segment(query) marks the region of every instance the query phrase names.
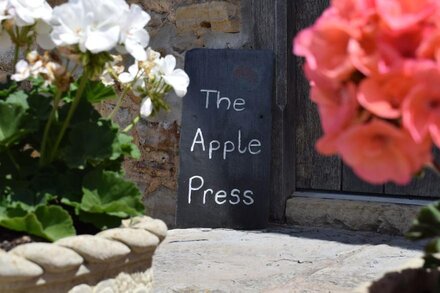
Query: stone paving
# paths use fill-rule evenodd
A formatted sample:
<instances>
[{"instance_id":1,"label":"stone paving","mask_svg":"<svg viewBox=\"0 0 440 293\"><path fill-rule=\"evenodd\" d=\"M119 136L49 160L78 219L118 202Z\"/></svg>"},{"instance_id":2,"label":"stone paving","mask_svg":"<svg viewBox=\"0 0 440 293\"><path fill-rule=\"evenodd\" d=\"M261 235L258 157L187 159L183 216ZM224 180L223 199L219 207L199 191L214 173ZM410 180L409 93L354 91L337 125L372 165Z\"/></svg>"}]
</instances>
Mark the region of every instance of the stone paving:
<instances>
[{"instance_id":1,"label":"stone paving","mask_svg":"<svg viewBox=\"0 0 440 293\"><path fill-rule=\"evenodd\" d=\"M386 272L400 267L410 260L421 256L421 244L410 242L401 237L365 232L357 232L324 228L284 227L275 227L262 231L239 231L220 229L179 229L169 231L168 236L154 255L153 272L153 284L154 292L302 292L352 292L361 285L382 276Z\"/></svg>"}]
</instances>

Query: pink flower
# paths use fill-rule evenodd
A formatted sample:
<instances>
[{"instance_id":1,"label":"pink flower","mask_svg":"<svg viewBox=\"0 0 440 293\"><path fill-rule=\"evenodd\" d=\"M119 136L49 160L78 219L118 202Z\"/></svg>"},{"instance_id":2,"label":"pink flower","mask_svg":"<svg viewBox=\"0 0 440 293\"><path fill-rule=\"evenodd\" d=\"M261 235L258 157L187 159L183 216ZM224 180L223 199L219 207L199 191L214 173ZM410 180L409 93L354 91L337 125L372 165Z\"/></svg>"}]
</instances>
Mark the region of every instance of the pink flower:
<instances>
[{"instance_id":1,"label":"pink flower","mask_svg":"<svg viewBox=\"0 0 440 293\"><path fill-rule=\"evenodd\" d=\"M347 84L346 86L332 90L324 89L314 86L311 89L311 100L317 103L323 129L325 133L337 133L349 126L356 117L357 115L358 104L356 100L356 87L352 84Z\"/></svg>"},{"instance_id":2,"label":"pink flower","mask_svg":"<svg viewBox=\"0 0 440 293\"><path fill-rule=\"evenodd\" d=\"M374 25L367 25L362 29L360 37L356 39L351 39L349 45L349 53L352 64L361 72L367 76L371 74L388 70L390 59L397 59L395 58L389 58L378 50L377 39L377 34L378 28Z\"/></svg>"},{"instance_id":3,"label":"pink flower","mask_svg":"<svg viewBox=\"0 0 440 293\"><path fill-rule=\"evenodd\" d=\"M396 67L404 66L404 62L416 58L419 49L424 39L426 28L417 26L410 30L402 32L396 33L380 27L376 24L363 27L360 38L351 40L349 46L350 57L355 67L365 75L378 74L386 73Z\"/></svg>"},{"instance_id":4,"label":"pink flower","mask_svg":"<svg viewBox=\"0 0 440 293\"><path fill-rule=\"evenodd\" d=\"M406 66L385 74L376 74L364 79L360 85L357 97L360 104L369 111L382 118L393 119L401 117L401 105L404 99L411 89L413 85L411 66Z\"/></svg>"},{"instance_id":5,"label":"pink flower","mask_svg":"<svg viewBox=\"0 0 440 293\"><path fill-rule=\"evenodd\" d=\"M374 16L376 12L376 7L375 0L331 0L331 7L335 9L337 14L341 17L345 19L350 21L350 25L360 26L366 24L370 17Z\"/></svg>"},{"instance_id":6,"label":"pink flower","mask_svg":"<svg viewBox=\"0 0 440 293\"><path fill-rule=\"evenodd\" d=\"M434 66L429 70L419 73L416 79L417 82L415 87L409 93L403 105L403 124L409 131L416 142L422 142L429 134L432 138L435 144L440 148L440 72L438 68Z\"/></svg>"},{"instance_id":7,"label":"pink flower","mask_svg":"<svg viewBox=\"0 0 440 293\"><path fill-rule=\"evenodd\" d=\"M419 144L415 143L407 132L388 123L381 120L373 120L367 124L357 125L352 127L340 136L337 142L337 147L340 154L345 163L352 168L355 173L362 179L374 184L382 184L388 181L394 182L398 184L406 184L410 182L413 175L417 172L426 164L431 161L430 145L429 141Z\"/></svg>"},{"instance_id":8,"label":"pink flower","mask_svg":"<svg viewBox=\"0 0 440 293\"><path fill-rule=\"evenodd\" d=\"M379 14L388 26L393 30L405 30L410 29L419 23L428 18L435 13L438 5L436 0L376 0L377 10Z\"/></svg>"},{"instance_id":9,"label":"pink flower","mask_svg":"<svg viewBox=\"0 0 440 293\"><path fill-rule=\"evenodd\" d=\"M311 92L310 94L311 100L317 104L322 127L324 132L324 136L321 140L326 142L318 142L317 148L319 152L329 155L336 153L336 149L332 146L334 140L336 140L340 133L352 124L356 119L359 107L356 98L356 86L352 83L348 83L344 85L339 83L335 83L325 77L318 72L311 71L306 65L305 71L308 77L313 81L311 84Z\"/></svg>"},{"instance_id":10,"label":"pink flower","mask_svg":"<svg viewBox=\"0 0 440 293\"><path fill-rule=\"evenodd\" d=\"M336 133L334 134L325 134L317 140L315 147L316 151L323 155L328 156L334 155L338 154L337 141L338 143L339 134L341 133Z\"/></svg>"},{"instance_id":11,"label":"pink flower","mask_svg":"<svg viewBox=\"0 0 440 293\"><path fill-rule=\"evenodd\" d=\"M380 184L391 181L401 184L409 183L413 175L432 160L431 148L433 142L440 148L440 0L331 0L331 4L314 25L300 32L294 40L294 54L305 57L305 73L311 85L310 98L317 106L324 134L316 144L317 151L325 155L339 155L363 179L372 183Z\"/></svg>"},{"instance_id":12,"label":"pink flower","mask_svg":"<svg viewBox=\"0 0 440 293\"><path fill-rule=\"evenodd\" d=\"M438 62L440 61L440 26L429 25L425 30L423 39L416 53L417 57L422 58L434 60Z\"/></svg>"},{"instance_id":13,"label":"pink flower","mask_svg":"<svg viewBox=\"0 0 440 293\"><path fill-rule=\"evenodd\" d=\"M347 79L353 72L354 68L350 60L348 53L348 45L351 38L356 34L356 30L352 29L347 23L329 13L326 17L322 17L316 22L314 26L301 31L294 40L294 53L299 56L304 56L311 70L318 70L324 75L332 79L343 80Z\"/></svg>"},{"instance_id":14,"label":"pink flower","mask_svg":"<svg viewBox=\"0 0 440 293\"><path fill-rule=\"evenodd\" d=\"M400 33L391 32L384 30L379 34L377 42L380 49L384 50L389 48L393 50L402 58L416 58L416 53L424 38L425 34L426 27L414 25L411 29Z\"/></svg>"}]
</instances>

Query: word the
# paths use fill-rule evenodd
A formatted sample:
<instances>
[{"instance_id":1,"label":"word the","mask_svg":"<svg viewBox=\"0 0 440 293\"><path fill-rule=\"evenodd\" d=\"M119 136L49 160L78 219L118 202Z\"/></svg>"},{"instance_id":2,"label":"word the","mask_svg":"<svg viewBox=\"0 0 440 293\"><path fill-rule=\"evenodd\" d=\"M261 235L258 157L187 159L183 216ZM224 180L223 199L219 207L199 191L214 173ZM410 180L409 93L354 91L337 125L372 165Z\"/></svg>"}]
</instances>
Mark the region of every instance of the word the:
<instances>
[{"instance_id":1,"label":"word the","mask_svg":"<svg viewBox=\"0 0 440 293\"><path fill-rule=\"evenodd\" d=\"M235 111L240 112L245 110L245 106L246 102L243 98L237 98L233 100L233 103L230 98L226 97L221 97L221 95L220 91L215 90L211 90L201 89L203 90L199 90L207 95L206 96L205 108L207 109L209 108L210 100L210 94L215 94L213 95L216 99L216 105L217 109L220 109L220 106L222 102L226 103L227 107L225 109L230 110L232 104L232 107Z\"/></svg>"},{"instance_id":2,"label":"word the","mask_svg":"<svg viewBox=\"0 0 440 293\"><path fill-rule=\"evenodd\" d=\"M228 203L232 205L237 205L242 202L248 206L254 204L253 191L249 190L245 190L242 195L240 189L233 189L229 192L224 190L220 190L216 192L212 189L203 189L203 204L205 205L207 201L207 197L213 197L216 204L221 205ZM193 192L201 190L205 182L202 176L194 176L189 179L188 190L188 204L191 204Z\"/></svg>"},{"instance_id":3,"label":"word the","mask_svg":"<svg viewBox=\"0 0 440 293\"><path fill-rule=\"evenodd\" d=\"M228 153L231 153L235 151L239 152L240 154L244 154L248 152L249 154L254 155L261 153L261 149L262 143L257 139L253 139L243 146L242 145L241 134L241 130L238 130L237 140L235 143L229 140L222 143L218 140L213 140L208 143L206 148L204 137L202 130L198 128L194 137L191 147L191 152L194 152L196 144L199 144L204 153L208 148L208 158L211 159L213 158L213 153L218 151L222 152L223 159L226 160Z\"/></svg>"}]
</instances>

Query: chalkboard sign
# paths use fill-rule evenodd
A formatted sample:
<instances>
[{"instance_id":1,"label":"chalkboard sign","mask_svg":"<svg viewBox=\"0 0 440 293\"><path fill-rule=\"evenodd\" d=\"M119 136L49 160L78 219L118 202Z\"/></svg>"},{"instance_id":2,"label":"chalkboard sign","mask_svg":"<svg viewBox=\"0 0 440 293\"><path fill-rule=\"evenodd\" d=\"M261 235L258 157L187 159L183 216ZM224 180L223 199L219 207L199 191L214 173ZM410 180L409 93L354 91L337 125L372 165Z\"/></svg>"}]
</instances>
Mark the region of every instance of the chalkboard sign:
<instances>
[{"instance_id":1,"label":"chalkboard sign","mask_svg":"<svg viewBox=\"0 0 440 293\"><path fill-rule=\"evenodd\" d=\"M220 49L196 49L187 52L185 69L191 80L187 95L183 99L183 110L180 149L180 169L177 208L177 226L182 228L195 227L254 229L265 228L269 215L271 140L271 104L274 54L270 51Z\"/></svg>"}]
</instances>

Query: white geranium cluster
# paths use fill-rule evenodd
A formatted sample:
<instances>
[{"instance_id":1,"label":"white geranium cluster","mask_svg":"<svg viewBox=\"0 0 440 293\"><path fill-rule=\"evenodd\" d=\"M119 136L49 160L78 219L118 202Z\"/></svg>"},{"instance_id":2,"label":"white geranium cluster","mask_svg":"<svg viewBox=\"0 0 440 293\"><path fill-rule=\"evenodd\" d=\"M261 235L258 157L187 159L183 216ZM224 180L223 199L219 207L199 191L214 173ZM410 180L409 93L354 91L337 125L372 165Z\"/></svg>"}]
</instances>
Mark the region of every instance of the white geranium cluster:
<instances>
[{"instance_id":1,"label":"white geranium cluster","mask_svg":"<svg viewBox=\"0 0 440 293\"><path fill-rule=\"evenodd\" d=\"M129 67L127 72L122 72L123 70L118 63L110 63L106 69L101 79L106 84L114 84L115 80L125 86L130 88L135 95L142 98L141 109L140 113L142 118L150 116L153 111L154 103L154 97L159 96L163 96L173 88L177 96L182 97L186 95L189 82L189 76L181 69L176 69L176 58L170 54L162 58L159 53L149 48L144 52L147 58L143 61L137 61ZM109 74L110 71L114 74Z\"/></svg>"},{"instance_id":2,"label":"white geranium cluster","mask_svg":"<svg viewBox=\"0 0 440 293\"><path fill-rule=\"evenodd\" d=\"M148 47L150 38L149 33L145 28L151 16L136 4L129 5L123 0L70 0L66 3L53 8L44 0L0 0L0 49L8 49L15 45L16 71L12 79L18 81L22 81L30 77L43 77L47 85L52 84L61 89L69 88L63 82L70 83L77 69L82 67L81 73L92 79L100 78L105 85L113 85L122 90L122 95L114 111L116 112L125 96L132 94L142 100L140 107L140 116L144 118L159 109L168 107L164 101L165 95L173 89L178 97L185 96L190 79L182 69L176 69L176 57L169 55L163 57L157 52ZM121 55L110 55L116 52L122 54L130 54L135 60L133 65L124 73L124 61ZM41 56L36 52L30 52L34 41L47 52ZM27 56L27 60L16 60L20 54ZM69 72L69 66L75 70Z\"/></svg>"},{"instance_id":3,"label":"white geranium cluster","mask_svg":"<svg viewBox=\"0 0 440 293\"><path fill-rule=\"evenodd\" d=\"M49 28L48 24L52 15L52 7L44 0L0 0L0 21L2 25L0 28L0 50L7 50L11 48L13 44L13 40L16 42L24 42L20 39L26 38L35 33L38 44L44 48L51 48L53 44L48 36ZM20 33L24 27L33 27L33 30L28 30L25 35L20 35Z\"/></svg>"},{"instance_id":4,"label":"white geranium cluster","mask_svg":"<svg viewBox=\"0 0 440 293\"><path fill-rule=\"evenodd\" d=\"M69 76L66 76L66 70L63 66L56 62L51 61L48 53L42 56L38 54L38 52L34 50L27 54L26 59L28 60L21 60L17 62L16 67L15 73L11 77L12 80L18 81L22 81L27 79L32 76L33 78L37 78L39 76L43 77L45 81L45 85L47 86L54 83L59 87L65 88L69 83L64 81Z\"/></svg>"},{"instance_id":5,"label":"white geranium cluster","mask_svg":"<svg viewBox=\"0 0 440 293\"><path fill-rule=\"evenodd\" d=\"M93 53L97 53L109 51L115 48L122 53L128 52L137 60L141 61L146 59L145 47L149 44L149 34L144 28L150 20L150 16L137 5L133 4L129 7L127 3L123 0L72 0L67 3L54 8L51 22L53 29L51 33L51 37L54 43L58 46L78 45L80 50L84 52L87 50Z\"/></svg>"},{"instance_id":6,"label":"white geranium cluster","mask_svg":"<svg viewBox=\"0 0 440 293\"><path fill-rule=\"evenodd\" d=\"M12 41L24 43L30 35L35 35L38 44L44 49L51 49L55 46L66 46L77 45L81 52L99 53L116 49L121 53L129 53L137 60L146 60L145 49L149 42L149 35L145 28L150 19L150 15L144 11L136 3L130 6L123 0L72 0L53 9L45 0L0 0L0 20L2 24L0 31L1 48L8 49L13 45ZM20 29L27 27L24 35L20 35ZM13 28L18 27L19 31Z\"/></svg>"}]
</instances>

